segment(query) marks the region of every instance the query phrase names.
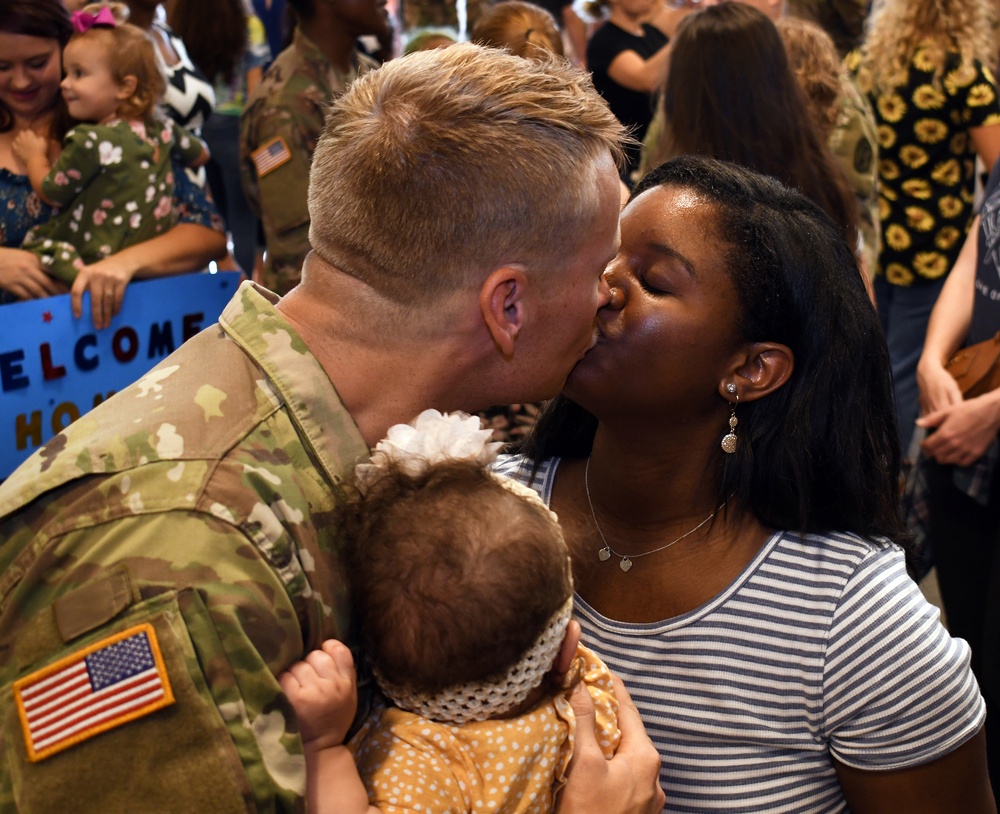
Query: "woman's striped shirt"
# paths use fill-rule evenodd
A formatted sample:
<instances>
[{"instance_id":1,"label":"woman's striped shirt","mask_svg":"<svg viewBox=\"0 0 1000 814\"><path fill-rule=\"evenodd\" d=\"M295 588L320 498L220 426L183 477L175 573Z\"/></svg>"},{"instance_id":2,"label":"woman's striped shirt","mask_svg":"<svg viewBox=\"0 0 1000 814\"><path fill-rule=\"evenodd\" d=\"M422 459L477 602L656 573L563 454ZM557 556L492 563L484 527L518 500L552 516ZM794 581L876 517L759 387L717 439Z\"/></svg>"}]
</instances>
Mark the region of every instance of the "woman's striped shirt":
<instances>
[{"instance_id":1,"label":"woman's striped shirt","mask_svg":"<svg viewBox=\"0 0 1000 814\"><path fill-rule=\"evenodd\" d=\"M926 601L906 572L902 552L890 542L864 539L852 534L803 535L777 531L734 583L707 604L681 616L643 625L605 618L578 595L576 613L584 632L584 641L624 680L663 759L662 778L669 812L847 812L832 759L863 770L884 770L915 766L936 759L968 740L984 724L985 706L969 666L969 646L941 627L939 610ZM511 457L501 459L497 470L531 485L549 502L558 459L545 462L529 484L531 462Z\"/></svg>"}]
</instances>

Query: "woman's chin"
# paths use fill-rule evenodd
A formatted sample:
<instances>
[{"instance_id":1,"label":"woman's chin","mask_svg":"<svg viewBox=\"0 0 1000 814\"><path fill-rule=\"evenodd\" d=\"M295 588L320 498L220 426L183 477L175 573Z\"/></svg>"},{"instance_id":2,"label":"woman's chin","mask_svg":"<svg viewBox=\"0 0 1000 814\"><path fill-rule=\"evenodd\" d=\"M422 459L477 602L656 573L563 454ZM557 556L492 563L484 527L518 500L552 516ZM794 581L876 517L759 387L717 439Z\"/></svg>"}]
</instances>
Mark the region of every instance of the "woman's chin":
<instances>
[{"instance_id":1,"label":"woman's chin","mask_svg":"<svg viewBox=\"0 0 1000 814\"><path fill-rule=\"evenodd\" d=\"M562 391L565 395L585 407L587 395L591 393L595 387L600 387L598 363L594 357L595 351L591 350L588 354L575 365L567 378Z\"/></svg>"}]
</instances>

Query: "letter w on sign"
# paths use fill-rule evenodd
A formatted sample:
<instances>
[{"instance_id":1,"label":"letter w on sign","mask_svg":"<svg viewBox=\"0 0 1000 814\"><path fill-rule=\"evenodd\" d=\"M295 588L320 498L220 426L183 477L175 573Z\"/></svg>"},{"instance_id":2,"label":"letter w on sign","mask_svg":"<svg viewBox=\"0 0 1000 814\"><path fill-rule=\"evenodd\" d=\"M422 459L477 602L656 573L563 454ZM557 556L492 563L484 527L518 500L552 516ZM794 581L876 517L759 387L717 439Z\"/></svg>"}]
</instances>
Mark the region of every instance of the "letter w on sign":
<instances>
[{"instance_id":1,"label":"letter w on sign","mask_svg":"<svg viewBox=\"0 0 1000 814\"><path fill-rule=\"evenodd\" d=\"M79 742L174 703L173 695L154 629L150 624L141 624L99 641L15 682L14 689L29 759L34 762L40 761Z\"/></svg>"}]
</instances>

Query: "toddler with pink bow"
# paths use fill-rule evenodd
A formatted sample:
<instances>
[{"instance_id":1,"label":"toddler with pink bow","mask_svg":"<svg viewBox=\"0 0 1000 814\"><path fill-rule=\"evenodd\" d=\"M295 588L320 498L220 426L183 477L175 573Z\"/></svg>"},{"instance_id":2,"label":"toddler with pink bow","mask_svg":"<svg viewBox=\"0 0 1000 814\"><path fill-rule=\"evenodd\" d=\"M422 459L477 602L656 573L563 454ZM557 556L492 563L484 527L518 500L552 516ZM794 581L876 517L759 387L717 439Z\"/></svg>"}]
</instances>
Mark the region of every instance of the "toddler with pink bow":
<instances>
[{"instance_id":1,"label":"toddler with pink bow","mask_svg":"<svg viewBox=\"0 0 1000 814\"><path fill-rule=\"evenodd\" d=\"M61 209L55 217L29 231L21 247L38 254L49 275L71 284L80 269L126 247L149 239L173 226L174 181L171 166L172 151L188 166L199 166L209 159L204 144L154 111L166 86L151 43L142 29L127 23L127 8L120 3L106 5L91 5L71 15L75 33L64 49L62 92L71 117L81 122L67 133L62 152L53 166L49 161L47 140L27 129L13 142L14 153L26 164L31 185L44 201Z\"/></svg>"}]
</instances>

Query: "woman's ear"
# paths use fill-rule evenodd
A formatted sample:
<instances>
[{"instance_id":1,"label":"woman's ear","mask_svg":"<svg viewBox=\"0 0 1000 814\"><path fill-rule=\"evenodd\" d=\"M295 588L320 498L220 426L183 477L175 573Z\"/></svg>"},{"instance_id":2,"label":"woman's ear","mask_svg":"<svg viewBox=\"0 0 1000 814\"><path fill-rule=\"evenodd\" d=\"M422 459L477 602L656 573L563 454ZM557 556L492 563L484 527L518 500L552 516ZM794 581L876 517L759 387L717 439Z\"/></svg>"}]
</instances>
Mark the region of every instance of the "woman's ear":
<instances>
[{"instance_id":1,"label":"woman's ear","mask_svg":"<svg viewBox=\"0 0 1000 814\"><path fill-rule=\"evenodd\" d=\"M794 369L794 355L791 349L783 344L766 342L748 344L744 356L731 377L719 383L719 393L725 400L732 401L736 395L740 401L752 401L763 397L782 387L790 378ZM726 387L732 381L737 387L735 394L728 391Z\"/></svg>"},{"instance_id":2,"label":"woman's ear","mask_svg":"<svg viewBox=\"0 0 1000 814\"><path fill-rule=\"evenodd\" d=\"M504 266L492 271L481 287L479 299L483 319L494 341L505 357L509 358L513 356L516 341L524 325L525 313L524 299L527 288L527 279L523 269L518 266Z\"/></svg>"}]
</instances>

